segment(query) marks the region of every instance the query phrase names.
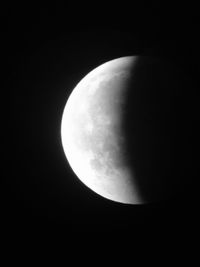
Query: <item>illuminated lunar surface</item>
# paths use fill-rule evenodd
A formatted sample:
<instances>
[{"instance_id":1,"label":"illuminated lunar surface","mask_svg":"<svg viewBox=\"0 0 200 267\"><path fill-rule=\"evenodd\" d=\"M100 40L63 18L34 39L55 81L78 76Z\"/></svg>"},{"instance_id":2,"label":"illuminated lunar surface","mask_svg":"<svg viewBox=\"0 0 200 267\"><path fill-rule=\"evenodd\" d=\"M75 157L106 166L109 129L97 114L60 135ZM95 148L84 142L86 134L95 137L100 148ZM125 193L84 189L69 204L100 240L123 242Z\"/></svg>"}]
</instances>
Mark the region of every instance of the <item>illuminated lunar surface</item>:
<instances>
[{"instance_id":1,"label":"illuminated lunar surface","mask_svg":"<svg viewBox=\"0 0 200 267\"><path fill-rule=\"evenodd\" d=\"M74 172L83 183L92 190L103 197L113 201L130 204L141 204L142 200L138 191L134 178L134 173L128 163L125 148L125 138L122 127L122 116L126 104L124 98L129 81L131 77L131 70L136 61L137 57L123 57L108 62L101 65L92 71L81 80L72 92L66 104L63 114L61 128L61 135L64 152L69 163Z\"/></svg>"}]
</instances>

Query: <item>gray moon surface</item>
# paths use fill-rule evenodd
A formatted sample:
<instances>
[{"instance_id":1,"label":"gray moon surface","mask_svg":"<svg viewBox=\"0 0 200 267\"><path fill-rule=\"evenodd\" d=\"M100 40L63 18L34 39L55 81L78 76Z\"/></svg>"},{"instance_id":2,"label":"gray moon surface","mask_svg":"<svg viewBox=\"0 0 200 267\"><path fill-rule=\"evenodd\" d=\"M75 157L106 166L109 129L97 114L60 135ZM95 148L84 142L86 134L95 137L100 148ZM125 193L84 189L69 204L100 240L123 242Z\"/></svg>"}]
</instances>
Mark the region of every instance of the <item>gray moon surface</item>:
<instances>
[{"instance_id":1,"label":"gray moon surface","mask_svg":"<svg viewBox=\"0 0 200 267\"><path fill-rule=\"evenodd\" d=\"M135 178L134 171L129 162L126 151L126 138L123 132L123 117L126 111L126 93L129 82L132 77L132 70L137 60L137 56L128 56L112 60L105 63L96 68L83 78L74 89L67 101L63 114L61 125L61 136L63 148L67 159L76 176L88 187L95 192L103 197L113 201L129 204L142 204L143 200L139 192Z\"/></svg>"}]
</instances>

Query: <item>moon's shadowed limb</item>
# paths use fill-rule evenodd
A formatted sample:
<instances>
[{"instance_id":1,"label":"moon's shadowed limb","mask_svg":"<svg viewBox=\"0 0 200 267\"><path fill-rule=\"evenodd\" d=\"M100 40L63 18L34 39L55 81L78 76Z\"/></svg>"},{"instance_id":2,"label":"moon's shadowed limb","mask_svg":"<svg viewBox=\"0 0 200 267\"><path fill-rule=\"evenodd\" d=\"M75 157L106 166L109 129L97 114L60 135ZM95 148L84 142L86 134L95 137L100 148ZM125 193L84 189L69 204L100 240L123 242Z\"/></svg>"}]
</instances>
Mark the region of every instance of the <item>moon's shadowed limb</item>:
<instances>
[{"instance_id":1,"label":"moon's shadowed limb","mask_svg":"<svg viewBox=\"0 0 200 267\"><path fill-rule=\"evenodd\" d=\"M139 57L132 70L133 75L126 96L126 110L124 114L123 125L124 134L126 138L126 147L129 163L133 168L137 185L141 195L146 202L152 201L163 200L176 196L185 189L186 181L191 177L191 150L190 143L191 133L191 122L189 104L190 100L185 96L185 88L189 85L186 81L175 67L169 63L152 57Z\"/></svg>"}]
</instances>

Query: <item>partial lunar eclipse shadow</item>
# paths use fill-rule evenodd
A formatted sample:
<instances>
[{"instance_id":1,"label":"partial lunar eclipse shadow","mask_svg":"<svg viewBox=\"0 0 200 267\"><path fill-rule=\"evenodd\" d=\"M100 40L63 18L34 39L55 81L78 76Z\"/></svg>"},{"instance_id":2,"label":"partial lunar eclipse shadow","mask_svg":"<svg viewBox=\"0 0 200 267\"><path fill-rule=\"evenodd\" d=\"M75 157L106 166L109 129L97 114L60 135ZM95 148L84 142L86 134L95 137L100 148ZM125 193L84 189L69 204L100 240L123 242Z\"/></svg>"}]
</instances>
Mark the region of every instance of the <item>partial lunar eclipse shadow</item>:
<instances>
[{"instance_id":1,"label":"partial lunar eclipse shadow","mask_svg":"<svg viewBox=\"0 0 200 267\"><path fill-rule=\"evenodd\" d=\"M171 63L155 57L137 56L129 56L112 60L96 68L84 77L73 90L66 104L63 114L61 126L61 135L64 152L69 163L74 172L81 181L92 190L103 197L115 201L128 204L142 204L171 198L179 192L183 186L185 174L180 164L184 160L182 142L187 136L187 131L183 133L183 123L182 116L184 116L183 91L184 84L176 68Z\"/></svg>"}]
</instances>

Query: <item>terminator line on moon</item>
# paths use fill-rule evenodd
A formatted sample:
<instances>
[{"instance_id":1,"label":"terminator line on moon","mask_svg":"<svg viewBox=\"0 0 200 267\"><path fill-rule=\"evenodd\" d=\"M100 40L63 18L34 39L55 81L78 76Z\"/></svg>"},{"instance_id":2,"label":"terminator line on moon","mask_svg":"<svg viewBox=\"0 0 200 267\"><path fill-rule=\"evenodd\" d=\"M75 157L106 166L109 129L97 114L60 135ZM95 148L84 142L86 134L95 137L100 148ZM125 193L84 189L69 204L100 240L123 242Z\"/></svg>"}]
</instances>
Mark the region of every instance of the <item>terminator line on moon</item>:
<instances>
[{"instance_id":1,"label":"terminator line on moon","mask_svg":"<svg viewBox=\"0 0 200 267\"><path fill-rule=\"evenodd\" d=\"M131 69L137 60L137 56L129 56L112 60L99 66L92 71L81 80L72 92L64 109L61 126L61 135L64 152L70 165L74 172L83 183L98 194L113 201L130 204L138 204L143 202L138 192L136 184L134 182L134 174L126 159L124 148L125 139L122 132L122 122L121 120L124 107L124 97L127 83L131 77Z\"/></svg>"}]
</instances>

